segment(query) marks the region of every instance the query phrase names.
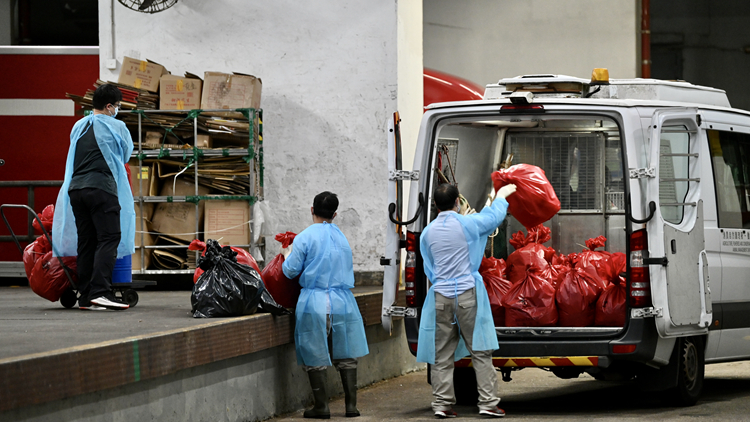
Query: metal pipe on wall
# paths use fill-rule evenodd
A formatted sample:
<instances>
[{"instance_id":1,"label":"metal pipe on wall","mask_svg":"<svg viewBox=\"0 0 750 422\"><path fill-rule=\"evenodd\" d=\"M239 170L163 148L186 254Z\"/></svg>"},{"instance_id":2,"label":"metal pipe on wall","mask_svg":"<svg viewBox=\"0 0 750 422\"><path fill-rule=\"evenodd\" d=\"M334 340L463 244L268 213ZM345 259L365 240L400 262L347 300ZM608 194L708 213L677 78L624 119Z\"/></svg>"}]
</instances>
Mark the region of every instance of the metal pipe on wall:
<instances>
[{"instance_id":1,"label":"metal pipe on wall","mask_svg":"<svg viewBox=\"0 0 750 422\"><path fill-rule=\"evenodd\" d=\"M641 67L641 78L651 78L651 62L650 39L650 0L641 0L641 56L642 60Z\"/></svg>"}]
</instances>

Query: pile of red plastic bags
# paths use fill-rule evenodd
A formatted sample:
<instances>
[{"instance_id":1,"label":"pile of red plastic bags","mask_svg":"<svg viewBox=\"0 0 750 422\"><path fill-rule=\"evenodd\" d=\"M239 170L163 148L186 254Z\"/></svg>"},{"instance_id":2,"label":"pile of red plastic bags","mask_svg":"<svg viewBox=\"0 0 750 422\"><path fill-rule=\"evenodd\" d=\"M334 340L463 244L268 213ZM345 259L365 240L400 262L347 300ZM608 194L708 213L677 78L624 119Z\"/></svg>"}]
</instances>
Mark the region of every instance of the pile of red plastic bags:
<instances>
[{"instance_id":1,"label":"pile of red plastic bags","mask_svg":"<svg viewBox=\"0 0 750 422\"><path fill-rule=\"evenodd\" d=\"M565 255L542 245L551 239L551 230L541 224L554 216L560 209L560 203L543 170L533 165L519 164L491 173L495 191L512 182L517 188L516 192L508 197L508 212L527 228L527 236L520 231L512 235L509 242L516 250L505 260L493 258L484 258L479 269L487 289L496 326L523 327L563 326L568 327L606 326L624 326L626 314L626 284L623 275L626 270L626 258L624 254L595 250L605 246L606 238L602 236L586 240L586 248L582 252Z\"/></svg>"},{"instance_id":2,"label":"pile of red plastic bags","mask_svg":"<svg viewBox=\"0 0 750 422\"><path fill-rule=\"evenodd\" d=\"M586 241L587 250L567 255L557 253L553 248L542 245L551 239L549 228L540 225L529 230L525 237L520 231L512 236L510 243L516 250L508 256L507 261L494 258L484 258L479 270L487 289L496 326L523 327L563 326L568 327L607 326L623 326L625 322L626 302L625 280L622 275L626 269L626 254L595 250L605 245L606 238L600 236Z\"/></svg>"}]
</instances>

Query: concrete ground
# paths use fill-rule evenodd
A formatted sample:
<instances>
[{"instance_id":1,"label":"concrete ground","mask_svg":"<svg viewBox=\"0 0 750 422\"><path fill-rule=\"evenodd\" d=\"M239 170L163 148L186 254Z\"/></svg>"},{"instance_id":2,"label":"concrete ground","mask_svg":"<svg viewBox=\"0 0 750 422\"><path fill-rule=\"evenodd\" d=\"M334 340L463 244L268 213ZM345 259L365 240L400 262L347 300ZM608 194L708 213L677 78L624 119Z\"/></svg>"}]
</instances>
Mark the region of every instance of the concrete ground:
<instances>
[{"instance_id":1,"label":"concrete ground","mask_svg":"<svg viewBox=\"0 0 750 422\"><path fill-rule=\"evenodd\" d=\"M53 303L37 296L27 287L1 287L0 292L0 359L119 339L132 336L189 327L204 324L208 320L192 318L190 314L191 307L189 291L168 292L164 291L139 291L139 304L131 309L123 311L82 311L76 308L66 309L58 302Z\"/></svg>"},{"instance_id":2,"label":"concrete ground","mask_svg":"<svg viewBox=\"0 0 750 422\"><path fill-rule=\"evenodd\" d=\"M36 295L27 287L0 287L0 360L7 358L120 339L128 337L197 326L218 320L194 318L191 315L190 291L155 291L139 290L139 303L133 308L123 311L82 311L76 308L66 309L58 302L53 303ZM374 291L378 287L356 287L354 293Z\"/></svg>"},{"instance_id":3,"label":"concrete ground","mask_svg":"<svg viewBox=\"0 0 750 422\"><path fill-rule=\"evenodd\" d=\"M670 407L662 402L659 393L644 394L635 390L632 385L597 381L586 374L577 379L567 380L559 379L550 373L536 368L528 368L513 373L511 382L506 383L499 380L499 389L502 399L500 406L507 411L507 418L529 421L546 421L553 420L576 421L584 420L601 421L637 420L642 421L693 421L699 418L704 421L750 420L750 362L707 365L703 397L694 407L680 408ZM430 406L432 398L430 386L426 382L426 371L420 371L375 384L360 391L358 397L358 406L363 416L354 420L358 422L391 421L435 421ZM478 408L469 406L455 406L460 420L487 419L478 415ZM332 420L344 420L344 401L342 397L331 402ZM271 421L305 420L301 411L282 416Z\"/></svg>"}]
</instances>

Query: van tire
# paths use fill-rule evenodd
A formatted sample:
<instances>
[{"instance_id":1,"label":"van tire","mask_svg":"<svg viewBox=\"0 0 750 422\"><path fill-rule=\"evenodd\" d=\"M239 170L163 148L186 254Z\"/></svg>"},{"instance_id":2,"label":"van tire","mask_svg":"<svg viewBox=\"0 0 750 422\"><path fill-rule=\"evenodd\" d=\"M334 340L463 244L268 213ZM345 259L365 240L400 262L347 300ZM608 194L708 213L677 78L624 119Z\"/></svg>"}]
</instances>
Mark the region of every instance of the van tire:
<instances>
[{"instance_id":1,"label":"van tire","mask_svg":"<svg viewBox=\"0 0 750 422\"><path fill-rule=\"evenodd\" d=\"M456 400L457 405L476 406L478 402L478 395L476 375L473 367L458 367L454 369L454 381L453 383Z\"/></svg>"},{"instance_id":2,"label":"van tire","mask_svg":"<svg viewBox=\"0 0 750 422\"><path fill-rule=\"evenodd\" d=\"M679 338L675 346L675 352L672 356L676 359L677 371L677 385L669 391L668 399L674 404L678 406L691 406L695 404L700 396L703 386L705 370L705 353L703 339L699 337Z\"/></svg>"}]
</instances>

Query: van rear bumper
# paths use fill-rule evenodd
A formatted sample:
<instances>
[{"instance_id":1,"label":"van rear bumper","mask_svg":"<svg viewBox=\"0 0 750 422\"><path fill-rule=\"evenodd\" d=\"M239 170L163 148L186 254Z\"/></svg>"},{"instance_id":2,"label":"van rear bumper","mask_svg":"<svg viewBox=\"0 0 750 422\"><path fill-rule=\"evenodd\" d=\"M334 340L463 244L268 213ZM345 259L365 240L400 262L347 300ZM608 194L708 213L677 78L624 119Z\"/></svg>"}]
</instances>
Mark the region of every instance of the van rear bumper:
<instances>
[{"instance_id":1,"label":"van rear bumper","mask_svg":"<svg viewBox=\"0 0 750 422\"><path fill-rule=\"evenodd\" d=\"M653 360L659 336L652 318L631 318L626 329L613 334L605 331L597 333L583 333L567 332L553 328L546 330L542 327L534 333L522 333L518 335L502 334L498 336L499 348L493 354L493 362L495 366L508 367L539 366L585 366L608 367L613 361L625 361L647 363ZM418 337L418 318L407 318L405 322L408 342L415 345ZM624 353L615 353L614 346L636 346L632 352ZM554 359L550 365L545 365L543 359ZM457 367L466 365L463 360L455 363ZM565 364L565 359L570 360L570 364Z\"/></svg>"},{"instance_id":2,"label":"van rear bumper","mask_svg":"<svg viewBox=\"0 0 750 422\"><path fill-rule=\"evenodd\" d=\"M654 357L658 339L658 334L652 319L632 318L629 322L627 329L613 336L600 337L593 334L584 338L572 333L563 338L559 332L553 334L559 337L546 338L542 335L517 337L502 335L498 337L499 349L493 353L493 358L507 359L532 357L539 358L557 357L562 358L596 358L596 364L586 365L585 361L579 360L580 365L549 365L553 366L592 366L607 367L613 360L632 361L646 363L651 361ZM623 353L616 352L615 346L635 346L634 350ZM512 366L545 366L536 364Z\"/></svg>"}]
</instances>

